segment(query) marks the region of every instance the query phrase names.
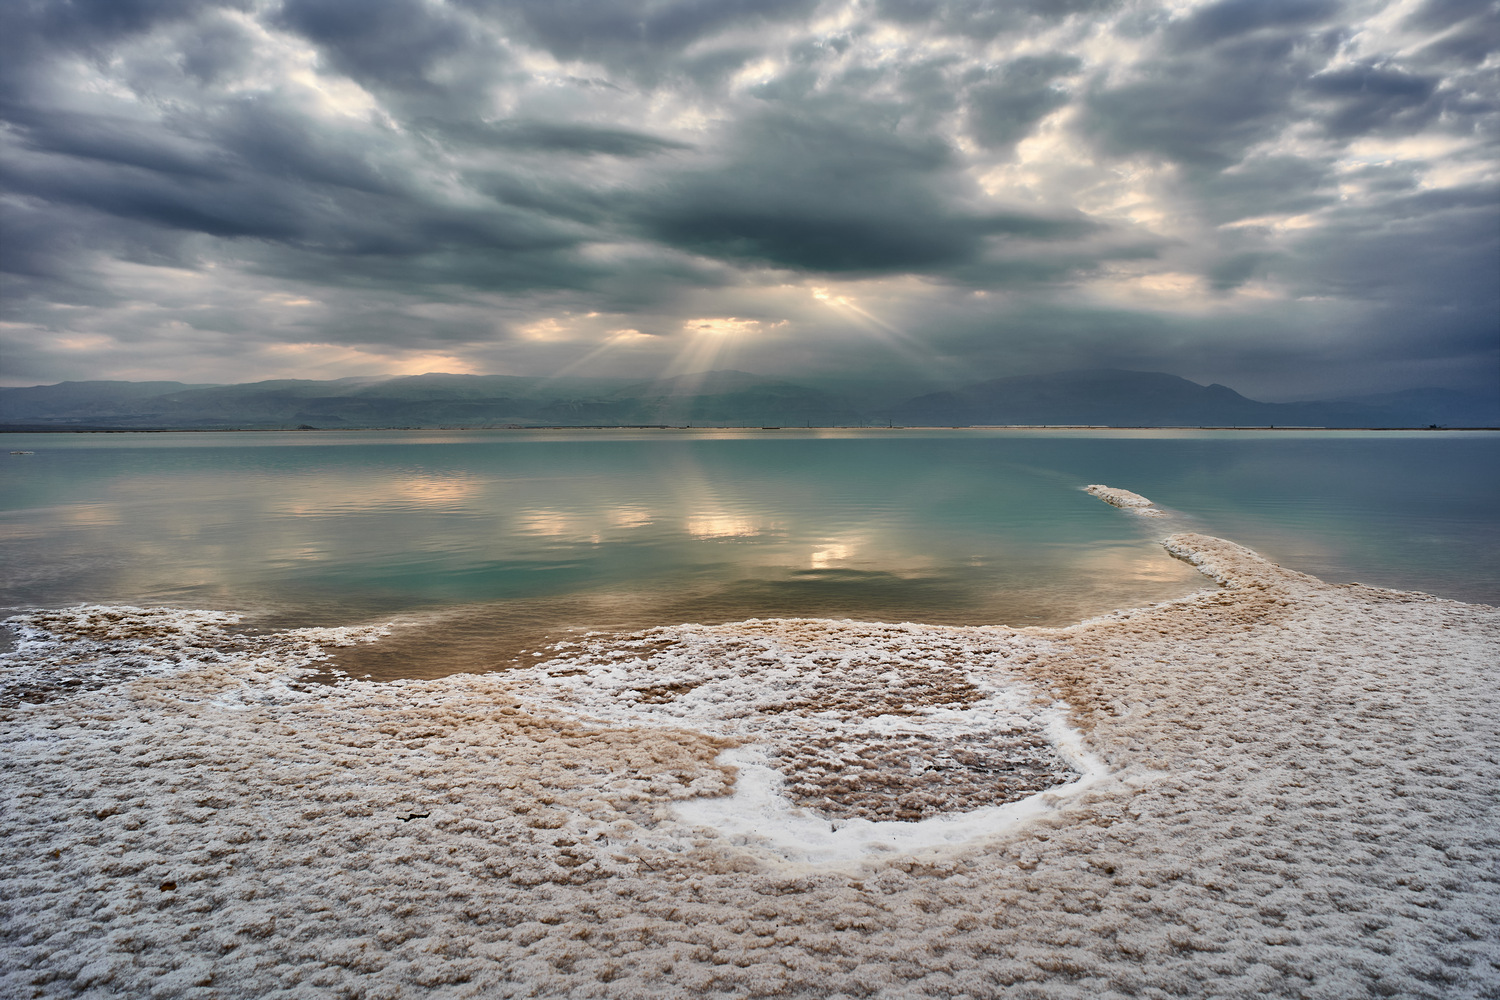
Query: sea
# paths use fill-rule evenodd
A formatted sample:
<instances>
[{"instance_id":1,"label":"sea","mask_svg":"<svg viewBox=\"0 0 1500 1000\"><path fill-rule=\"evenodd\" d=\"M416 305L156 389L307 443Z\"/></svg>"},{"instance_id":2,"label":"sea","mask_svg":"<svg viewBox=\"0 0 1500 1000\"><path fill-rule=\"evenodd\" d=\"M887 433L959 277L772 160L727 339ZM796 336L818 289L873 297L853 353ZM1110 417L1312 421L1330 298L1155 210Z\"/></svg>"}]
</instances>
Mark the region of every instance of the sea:
<instances>
[{"instance_id":1,"label":"sea","mask_svg":"<svg viewBox=\"0 0 1500 1000\"><path fill-rule=\"evenodd\" d=\"M1285 566L1329 580L1424 592L1467 602L1500 604L1500 433L1428 431L752 428L7 434L0 462L0 615L86 604L232 611L245 632L400 621L387 640L340 651L331 669L377 680L440 676L523 665L550 645L587 632L787 617L956 625L1061 625L1185 595L1213 585L1158 544L1171 531L1198 531L1238 542ZM1090 483L1128 489L1151 499L1167 516L1142 518L1083 492Z\"/></svg>"}]
</instances>

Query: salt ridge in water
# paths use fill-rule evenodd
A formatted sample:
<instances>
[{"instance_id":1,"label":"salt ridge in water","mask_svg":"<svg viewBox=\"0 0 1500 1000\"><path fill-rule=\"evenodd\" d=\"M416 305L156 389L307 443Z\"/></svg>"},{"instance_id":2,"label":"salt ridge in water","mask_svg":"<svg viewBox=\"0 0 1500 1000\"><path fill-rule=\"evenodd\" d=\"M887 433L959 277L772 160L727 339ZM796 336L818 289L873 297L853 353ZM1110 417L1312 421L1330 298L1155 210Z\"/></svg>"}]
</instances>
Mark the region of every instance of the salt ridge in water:
<instances>
[{"instance_id":1,"label":"salt ridge in water","mask_svg":"<svg viewBox=\"0 0 1500 1000\"><path fill-rule=\"evenodd\" d=\"M1156 507L1150 499L1128 490L1110 487L1100 484L1085 486L1084 491L1112 505L1141 516L1158 517L1168 516L1167 512Z\"/></svg>"},{"instance_id":2,"label":"salt ridge in water","mask_svg":"<svg viewBox=\"0 0 1500 1000\"><path fill-rule=\"evenodd\" d=\"M215 614L88 608L26 616L3 675L26 690L5 708L4 810L0 812L0 991L9 996L569 996L1484 997L1500 993L1500 803L1500 612L1419 595L1321 583L1219 539L1180 533L1165 542L1222 588L1062 629L951 628L820 621L764 621L586 638L530 672L330 686L305 683L329 645L372 638L373 629L242 637ZM1046 785L1029 803L1066 790L1078 766L1053 724L1057 701L1107 775L1027 818L962 841L794 853L773 835L731 829L737 813L701 819L694 810L732 803L757 763L783 777L782 798L821 822L910 828L1014 805L975 803L987 769ZM924 738L942 742L945 774L910 773ZM59 663L88 680L67 690L37 687ZM1011 740L1005 761L984 751Z\"/></svg>"}]
</instances>

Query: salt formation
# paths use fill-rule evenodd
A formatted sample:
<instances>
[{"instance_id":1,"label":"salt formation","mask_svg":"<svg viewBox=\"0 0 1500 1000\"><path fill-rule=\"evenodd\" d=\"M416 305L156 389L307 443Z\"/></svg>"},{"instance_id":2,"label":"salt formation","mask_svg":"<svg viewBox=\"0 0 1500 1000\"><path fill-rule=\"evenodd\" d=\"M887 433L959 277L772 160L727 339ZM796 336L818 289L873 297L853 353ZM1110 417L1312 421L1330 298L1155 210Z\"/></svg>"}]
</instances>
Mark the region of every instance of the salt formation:
<instances>
[{"instance_id":1,"label":"salt formation","mask_svg":"<svg viewBox=\"0 0 1500 1000\"><path fill-rule=\"evenodd\" d=\"M1223 585L1183 599L1059 629L949 628L819 621L764 621L585 639L530 671L391 683L309 684L327 646L376 638L375 629L244 635L214 614L88 608L23 616L20 643L4 659L4 806L0 813L0 993L8 997L511 996L628 997L1480 997L1500 995L1500 685L1500 611L1412 594L1321 583L1213 537L1179 534L1165 544ZM713 811L760 781L766 815L781 807L817 824L915 829L1053 801L981 828L802 861ZM901 773L937 762L951 772L928 802ZM1017 783L1004 793L974 778L1004 755Z\"/></svg>"},{"instance_id":2,"label":"salt formation","mask_svg":"<svg viewBox=\"0 0 1500 1000\"><path fill-rule=\"evenodd\" d=\"M526 699L532 710L634 726L684 725L745 748L722 759L739 770L735 796L676 809L678 816L786 860L846 860L872 850L913 849L971 839L1051 804L1100 778L1105 768L1085 751L1016 665L1031 662L1051 644L1018 634L949 635L900 627L844 622L751 621L728 626L658 629L629 638L599 637L570 649L565 659L535 669L540 691ZM1050 789L1057 793L1022 808L1009 808Z\"/></svg>"},{"instance_id":3,"label":"salt formation","mask_svg":"<svg viewBox=\"0 0 1500 1000\"><path fill-rule=\"evenodd\" d=\"M1114 488L1098 484L1085 486L1084 491L1112 505L1142 516L1167 516L1167 512L1155 507L1152 501L1145 497L1128 490Z\"/></svg>"}]
</instances>

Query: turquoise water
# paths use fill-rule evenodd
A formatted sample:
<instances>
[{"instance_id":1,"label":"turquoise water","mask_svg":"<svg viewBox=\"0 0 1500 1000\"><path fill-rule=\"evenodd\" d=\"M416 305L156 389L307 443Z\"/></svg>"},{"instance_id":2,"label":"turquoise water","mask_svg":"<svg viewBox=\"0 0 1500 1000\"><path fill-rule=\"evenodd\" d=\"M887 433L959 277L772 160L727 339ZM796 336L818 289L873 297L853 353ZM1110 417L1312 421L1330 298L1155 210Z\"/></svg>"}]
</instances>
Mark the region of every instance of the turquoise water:
<instances>
[{"instance_id":1,"label":"turquoise water","mask_svg":"<svg viewBox=\"0 0 1500 1000\"><path fill-rule=\"evenodd\" d=\"M3 461L0 485L0 607L58 606L81 601L243 609L265 624L339 624L398 614L443 621L416 649L389 643L383 655L490 666L562 630L797 615L950 623L1054 624L1189 592L1205 582L1155 544L1167 530L1201 530L1245 543L1279 562L1336 581L1355 581L1500 604L1500 435L1456 432L952 431L782 431L559 431L95 434L5 435ZM1079 491L1093 481L1133 489L1177 514L1153 521L1116 510Z\"/></svg>"}]
</instances>

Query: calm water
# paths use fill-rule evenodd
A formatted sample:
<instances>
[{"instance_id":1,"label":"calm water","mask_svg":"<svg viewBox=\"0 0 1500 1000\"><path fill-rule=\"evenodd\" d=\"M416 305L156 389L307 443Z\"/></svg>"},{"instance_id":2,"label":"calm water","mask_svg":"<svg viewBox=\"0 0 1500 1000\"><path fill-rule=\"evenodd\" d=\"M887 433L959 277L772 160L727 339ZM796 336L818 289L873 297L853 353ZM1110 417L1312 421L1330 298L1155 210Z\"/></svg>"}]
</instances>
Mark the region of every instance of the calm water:
<instances>
[{"instance_id":1,"label":"calm water","mask_svg":"<svg viewBox=\"0 0 1500 1000\"><path fill-rule=\"evenodd\" d=\"M1203 578L1162 552L1155 540L1168 530L1201 530L1240 541L1287 565L1336 581L1352 580L1500 604L1500 434L1454 433L1118 431L581 431L4 435L5 451L32 450L33 456L0 455L0 607L54 606L83 601L249 610L259 625L339 624L395 615L438 624L363 652L357 667L379 676L497 665L562 630L796 615L946 623L1055 624L1199 589ZM1177 512L1169 522L1123 514L1078 490L1091 481L1130 488Z\"/></svg>"}]
</instances>

